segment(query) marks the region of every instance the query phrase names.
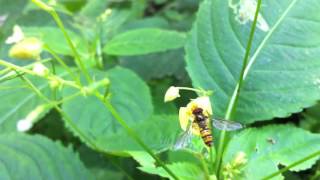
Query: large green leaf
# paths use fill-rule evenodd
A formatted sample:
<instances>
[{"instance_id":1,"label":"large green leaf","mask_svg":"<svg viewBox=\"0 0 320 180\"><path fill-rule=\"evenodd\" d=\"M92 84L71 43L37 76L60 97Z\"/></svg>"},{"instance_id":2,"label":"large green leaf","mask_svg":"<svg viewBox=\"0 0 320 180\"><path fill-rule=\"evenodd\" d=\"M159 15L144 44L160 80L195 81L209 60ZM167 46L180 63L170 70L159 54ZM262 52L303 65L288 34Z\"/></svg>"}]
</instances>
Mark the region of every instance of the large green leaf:
<instances>
[{"instance_id":1,"label":"large green leaf","mask_svg":"<svg viewBox=\"0 0 320 180\"><path fill-rule=\"evenodd\" d=\"M270 27L267 32L258 27L255 33L255 37L248 65L246 67L243 79L244 83L241 89L236 116L241 121L247 123L255 121L287 116L291 113L301 111L302 108L312 105L320 98L319 88L320 66L320 13L320 1L316 0L303 1L293 0L269 0L263 2L261 15ZM193 81L194 86L215 91L212 101L217 116L223 116L237 85L250 29L251 23L240 24L236 19L233 11L228 5L228 1L205 0L201 6L186 47L187 55L187 69Z\"/></svg>"},{"instance_id":2,"label":"large green leaf","mask_svg":"<svg viewBox=\"0 0 320 180\"><path fill-rule=\"evenodd\" d=\"M28 87L28 85L19 78L9 80L0 84L0 96L1 100L0 113L1 114L0 119L0 133L6 133L16 131L16 125L17 121L24 118L33 110L39 105L46 103L40 98L39 98L37 94ZM41 78L37 77L27 76L36 87L43 93L47 95L50 99L53 94L47 81ZM63 71L59 71L58 75L65 78L67 73Z\"/></svg>"},{"instance_id":3,"label":"large green leaf","mask_svg":"<svg viewBox=\"0 0 320 180\"><path fill-rule=\"evenodd\" d=\"M185 34L174 31L165 30L153 28L144 28L142 29L132 30L118 35L108 42L104 48L104 52L108 54L115 55L139 55L157 52L161 52L166 51L172 49L176 49L184 46L185 40Z\"/></svg>"},{"instance_id":4,"label":"large green leaf","mask_svg":"<svg viewBox=\"0 0 320 180\"><path fill-rule=\"evenodd\" d=\"M263 128L251 128L244 131L233 137L227 146L223 159L223 166L227 163L232 161L236 156L237 153L241 151L245 153L248 160L248 162L244 168L245 178L246 180L255 179L260 179L267 175L268 175L277 171L280 164L286 166L295 162L315 152L320 150L320 135L311 133L295 127L291 125L281 125L277 126L273 125L271 126L267 126ZM311 167L318 158L315 158L298 165L291 169L295 171L304 170ZM280 175L275 179L282 179Z\"/></svg>"},{"instance_id":5,"label":"large green leaf","mask_svg":"<svg viewBox=\"0 0 320 180\"><path fill-rule=\"evenodd\" d=\"M6 134L0 136L0 157L1 161L0 166L0 179L4 180L17 179L31 179L35 180L48 179L52 180L59 179L63 179L67 180L74 179L82 179L84 180L93 179L90 173L79 159L78 155L76 155L70 147L68 148L63 147L60 143L55 143L41 136L31 136L19 134Z\"/></svg>"},{"instance_id":6,"label":"large green leaf","mask_svg":"<svg viewBox=\"0 0 320 180\"><path fill-rule=\"evenodd\" d=\"M177 118L168 116L162 117L150 117L153 111L152 103L150 93L146 84L135 74L130 71L119 67L117 67L105 72L96 71L92 73L96 80L108 77L111 82L109 91L111 94L111 103L130 127L132 127L151 148L158 150L162 150L167 148L172 145L179 131ZM79 96L62 104L63 109L70 118L80 132L96 145L105 150L114 153L132 150L141 150L140 146L135 143L123 128L100 101L94 96ZM70 95L76 92L77 90L70 88L64 90L64 96ZM103 88L100 88L101 92L103 93ZM76 130L74 128L70 126L72 130Z\"/></svg>"}]
</instances>

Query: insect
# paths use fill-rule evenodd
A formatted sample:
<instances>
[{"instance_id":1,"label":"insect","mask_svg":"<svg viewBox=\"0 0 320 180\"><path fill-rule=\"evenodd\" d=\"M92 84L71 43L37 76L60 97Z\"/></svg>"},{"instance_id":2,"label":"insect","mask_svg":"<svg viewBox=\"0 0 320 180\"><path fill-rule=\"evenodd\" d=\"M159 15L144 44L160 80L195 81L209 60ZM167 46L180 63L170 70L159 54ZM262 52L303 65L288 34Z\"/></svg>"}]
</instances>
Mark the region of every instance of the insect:
<instances>
[{"instance_id":1,"label":"insect","mask_svg":"<svg viewBox=\"0 0 320 180\"><path fill-rule=\"evenodd\" d=\"M203 141L206 145L207 147L211 147L212 146L213 138L210 123L211 122L212 126L220 130L230 131L237 130L243 128L243 125L239 123L231 121L219 119L212 118L210 122L209 117L204 115L203 113L203 109L201 108L197 108L192 111L194 118L188 125L186 130L178 139L175 145L174 144L174 149L181 149L185 147L189 144L190 144L192 137L192 133L193 125L195 124L199 127L200 133L200 135Z\"/></svg>"}]
</instances>

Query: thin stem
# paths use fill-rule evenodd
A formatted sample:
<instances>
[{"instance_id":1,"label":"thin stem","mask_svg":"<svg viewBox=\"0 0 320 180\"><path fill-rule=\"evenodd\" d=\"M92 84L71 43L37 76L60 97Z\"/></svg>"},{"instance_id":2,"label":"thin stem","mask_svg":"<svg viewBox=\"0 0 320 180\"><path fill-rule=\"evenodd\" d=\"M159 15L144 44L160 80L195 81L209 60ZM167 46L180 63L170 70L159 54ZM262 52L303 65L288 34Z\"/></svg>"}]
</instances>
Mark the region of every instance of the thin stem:
<instances>
[{"instance_id":1,"label":"thin stem","mask_svg":"<svg viewBox=\"0 0 320 180\"><path fill-rule=\"evenodd\" d=\"M85 140L85 142L87 142L89 146L93 148L98 150L98 149L92 141L82 133L72 121L70 117L59 107L57 103L54 103L43 94L29 79L23 76L20 76L24 82L26 82L33 91L41 98L49 104L53 106L64 118L74 131L78 134L80 138Z\"/></svg>"},{"instance_id":2,"label":"thin stem","mask_svg":"<svg viewBox=\"0 0 320 180\"><path fill-rule=\"evenodd\" d=\"M198 155L200 156L201 165L202 165L205 175L205 179L208 180L210 180L210 177L208 167L206 162L205 159L202 154Z\"/></svg>"},{"instance_id":3,"label":"thin stem","mask_svg":"<svg viewBox=\"0 0 320 180\"><path fill-rule=\"evenodd\" d=\"M53 51L49 46L46 45L44 46L47 51L52 55L65 70L68 71L68 72L70 75L74 80L74 81L78 83L78 85L82 85L80 83L80 79L79 79L68 65Z\"/></svg>"},{"instance_id":4,"label":"thin stem","mask_svg":"<svg viewBox=\"0 0 320 180\"><path fill-rule=\"evenodd\" d=\"M239 78L239 80L236 86L233 94L229 102L227 110L225 115L225 119L229 120L233 119L233 117L236 111L237 104L239 97L241 88L243 84L243 78L244 74L249 58L252 44L256 27L259 12L261 5L261 1L263 0L258 0L257 4L254 18L250 33L249 38L247 45L242 67ZM226 136L226 131L222 131L220 137L220 138L216 160L216 167L215 171L217 175L218 177L220 173L222 157L224 149Z\"/></svg>"},{"instance_id":5,"label":"thin stem","mask_svg":"<svg viewBox=\"0 0 320 180\"><path fill-rule=\"evenodd\" d=\"M179 178L159 159L152 151L140 138L136 133L136 132L129 127L116 110L109 101L104 98L105 97L97 92L96 91L96 96L103 102L105 106L111 113L119 123L136 142L151 156L152 156L159 165L173 178L177 180Z\"/></svg>"},{"instance_id":6,"label":"thin stem","mask_svg":"<svg viewBox=\"0 0 320 180\"><path fill-rule=\"evenodd\" d=\"M0 65L16 70L21 71L21 72L36 76L44 78L50 80L57 80L63 84L66 85L79 89L81 89L83 88L72 81L68 81L63 79L58 76L53 75L45 76L41 76L31 70L18 66L15 65L10 63L3 60L0 60Z\"/></svg>"},{"instance_id":7,"label":"thin stem","mask_svg":"<svg viewBox=\"0 0 320 180\"><path fill-rule=\"evenodd\" d=\"M68 44L73 52L74 56L76 60L76 63L82 72L89 83L93 82L86 68L82 62L81 58L73 43L64 26L64 25L56 11L51 7L47 5L40 0L32 0L32 2L49 13L53 18L64 35L65 39L67 40Z\"/></svg>"},{"instance_id":8,"label":"thin stem","mask_svg":"<svg viewBox=\"0 0 320 180\"><path fill-rule=\"evenodd\" d=\"M306 161L316 157L319 156L320 156L320 151L318 151L316 152L311 154L291 164L284 168L280 169L280 170L265 177L262 179L265 180L270 179L276 176L281 174L286 171L287 171L292 168Z\"/></svg>"}]
</instances>

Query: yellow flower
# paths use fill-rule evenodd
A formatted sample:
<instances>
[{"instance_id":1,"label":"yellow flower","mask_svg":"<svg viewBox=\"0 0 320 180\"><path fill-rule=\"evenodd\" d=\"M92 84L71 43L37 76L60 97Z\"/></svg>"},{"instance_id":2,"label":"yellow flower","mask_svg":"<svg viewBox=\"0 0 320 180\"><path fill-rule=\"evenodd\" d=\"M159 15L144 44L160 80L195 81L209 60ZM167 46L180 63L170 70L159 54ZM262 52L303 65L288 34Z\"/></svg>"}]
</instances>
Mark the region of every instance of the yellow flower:
<instances>
[{"instance_id":1,"label":"yellow flower","mask_svg":"<svg viewBox=\"0 0 320 180\"><path fill-rule=\"evenodd\" d=\"M164 102L168 102L173 100L179 97L180 97L179 90L180 89L174 86L171 86L166 92L164 98Z\"/></svg>"},{"instance_id":2,"label":"yellow flower","mask_svg":"<svg viewBox=\"0 0 320 180\"><path fill-rule=\"evenodd\" d=\"M9 52L9 56L13 58L22 59L37 59L39 56L42 50L42 42L38 39L34 37L29 37L31 38L26 38L18 42L12 46Z\"/></svg>"},{"instance_id":3,"label":"yellow flower","mask_svg":"<svg viewBox=\"0 0 320 180\"><path fill-rule=\"evenodd\" d=\"M208 96L202 96L200 97L199 97L190 101L190 103L188 103L186 107L181 107L179 110L179 119L181 128L185 131L187 128L189 122L193 122L194 118L195 118L192 112L197 108L199 108L203 109L203 114L206 116L211 116L212 114L212 110L210 100ZM200 135L200 130L197 124L196 123L192 123L192 131L194 135Z\"/></svg>"}]
</instances>

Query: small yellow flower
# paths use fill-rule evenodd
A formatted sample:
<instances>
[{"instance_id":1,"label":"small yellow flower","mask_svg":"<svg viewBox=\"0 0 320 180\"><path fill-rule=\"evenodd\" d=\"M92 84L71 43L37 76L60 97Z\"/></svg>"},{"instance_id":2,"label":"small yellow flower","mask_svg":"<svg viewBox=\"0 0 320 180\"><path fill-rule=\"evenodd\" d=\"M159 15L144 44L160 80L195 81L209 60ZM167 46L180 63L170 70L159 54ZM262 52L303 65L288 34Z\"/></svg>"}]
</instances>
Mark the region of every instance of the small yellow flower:
<instances>
[{"instance_id":1,"label":"small yellow flower","mask_svg":"<svg viewBox=\"0 0 320 180\"><path fill-rule=\"evenodd\" d=\"M179 97L180 97L179 90L180 89L174 86L171 86L166 92L164 98L164 102L168 102L173 100Z\"/></svg>"},{"instance_id":2,"label":"small yellow flower","mask_svg":"<svg viewBox=\"0 0 320 180\"><path fill-rule=\"evenodd\" d=\"M197 108L199 108L203 109L203 114L207 116L211 116L212 114L212 110L210 100L208 96L202 96L192 100L188 103L186 107L181 107L179 110L179 119L181 128L185 131L187 128L189 122L193 122L194 118L195 118L192 112ZM200 135L200 130L197 124L196 123L192 123L192 131L194 135Z\"/></svg>"},{"instance_id":3,"label":"small yellow flower","mask_svg":"<svg viewBox=\"0 0 320 180\"><path fill-rule=\"evenodd\" d=\"M9 51L9 56L13 58L20 59L37 59L42 51L42 42L38 39L34 37L29 37L31 38L26 38L19 42L13 45Z\"/></svg>"}]
</instances>

